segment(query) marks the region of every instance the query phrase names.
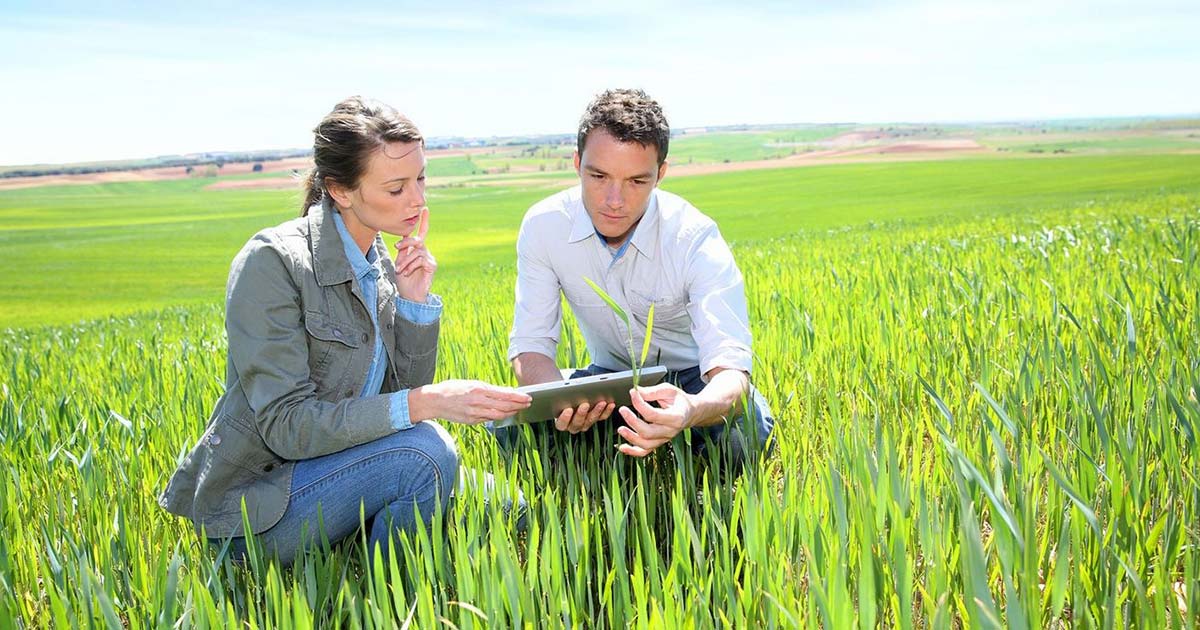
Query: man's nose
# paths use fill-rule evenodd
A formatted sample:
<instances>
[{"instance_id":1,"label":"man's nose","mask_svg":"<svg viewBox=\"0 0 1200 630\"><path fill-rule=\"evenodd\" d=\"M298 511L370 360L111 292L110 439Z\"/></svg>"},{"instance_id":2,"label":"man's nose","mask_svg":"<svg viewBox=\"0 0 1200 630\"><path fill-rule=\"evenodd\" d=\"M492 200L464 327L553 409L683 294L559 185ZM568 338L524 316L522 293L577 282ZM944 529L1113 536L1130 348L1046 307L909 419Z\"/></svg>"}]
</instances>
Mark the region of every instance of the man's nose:
<instances>
[{"instance_id":1,"label":"man's nose","mask_svg":"<svg viewBox=\"0 0 1200 630\"><path fill-rule=\"evenodd\" d=\"M621 208L624 204L621 188L619 185L609 185L606 190L606 195L605 202L610 208L617 209Z\"/></svg>"}]
</instances>

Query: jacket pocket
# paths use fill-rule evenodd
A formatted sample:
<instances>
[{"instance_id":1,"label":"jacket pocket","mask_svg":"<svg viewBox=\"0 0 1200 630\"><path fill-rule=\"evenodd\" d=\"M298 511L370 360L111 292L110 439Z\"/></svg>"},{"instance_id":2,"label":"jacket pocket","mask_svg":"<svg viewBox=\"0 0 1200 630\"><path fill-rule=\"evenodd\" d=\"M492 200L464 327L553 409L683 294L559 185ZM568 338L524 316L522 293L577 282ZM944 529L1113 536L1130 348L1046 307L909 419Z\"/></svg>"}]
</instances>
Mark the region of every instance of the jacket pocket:
<instances>
[{"instance_id":1,"label":"jacket pocket","mask_svg":"<svg viewBox=\"0 0 1200 630\"><path fill-rule=\"evenodd\" d=\"M355 353L370 340L368 334L355 325L334 319L319 311L307 310L305 314L305 327L308 338L310 375L320 391L334 391L350 369Z\"/></svg>"}]
</instances>

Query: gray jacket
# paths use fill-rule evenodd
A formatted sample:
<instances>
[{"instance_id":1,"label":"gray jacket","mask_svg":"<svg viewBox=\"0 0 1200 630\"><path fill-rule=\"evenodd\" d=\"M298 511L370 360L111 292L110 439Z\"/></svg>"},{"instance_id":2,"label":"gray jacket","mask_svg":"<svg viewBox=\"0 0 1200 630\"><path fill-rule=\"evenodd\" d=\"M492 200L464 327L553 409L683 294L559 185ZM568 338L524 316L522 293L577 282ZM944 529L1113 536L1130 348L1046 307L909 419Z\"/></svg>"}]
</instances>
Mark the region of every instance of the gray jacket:
<instances>
[{"instance_id":1,"label":"gray jacket","mask_svg":"<svg viewBox=\"0 0 1200 630\"><path fill-rule=\"evenodd\" d=\"M243 535L241 507L244 498L250 529L257 534L277 524L287 507L294 462L333 453L392 433L389 396L358 397L373 357L374 331L367 308L376 309L388 362L382 390L386 393L431 383L435 369L439 322L420 326L396 314L394 268L381 238L373 244L385 270L378 281L377 304L364 303L331 213L328 203L301 217L254 235L232 262L226 295L227 367L224 395L220 398L198 443L182 460L158 501L165 510L188 517L211 538Z\"/></svg>"}]
</instances>

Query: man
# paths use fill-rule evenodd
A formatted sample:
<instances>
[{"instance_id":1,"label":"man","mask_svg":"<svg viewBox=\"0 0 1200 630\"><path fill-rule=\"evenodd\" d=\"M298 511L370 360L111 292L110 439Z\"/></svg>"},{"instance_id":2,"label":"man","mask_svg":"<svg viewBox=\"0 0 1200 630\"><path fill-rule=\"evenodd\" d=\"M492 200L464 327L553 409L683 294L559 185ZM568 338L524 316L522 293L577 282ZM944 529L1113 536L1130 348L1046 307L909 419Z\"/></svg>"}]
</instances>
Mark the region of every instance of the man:
<instances>
[{"instance_id":1,"label":"man","mask_svg":"<svg viewBox=\"0 0 1200 630\"><path fill-rule=\"evenodd\" d=\"M514 323L510 338L509 358L522 386L563 379L555 360L561 325L560 294L565 295L585 339L594 365L574 373L572 378L630 369L629 336L632 331L632 348L642 348L649 308L655 306L648 363L668 367L667 383L631 391L632 407L616 410L624 424L617 429L622 454L642 458L689 428L725 447L739 469L752 448L766 443L774 421L763 397L748 382L752 366L751 340L742 276L715 223L677 195L657 189L666 174L670 129L659 105L640 90L608 90L593 99L580 122L574 163L581 184L535 204L524 217L518 240L518 273ZM613 404L602 403L564 410L552 426L575 435L612 416ZM595 281L631 316L631 332L584 279ZM512 441L516 427L493 431L502 442ZM706 440L692 438L700 450Z\"/></svg>"}]
</instances>

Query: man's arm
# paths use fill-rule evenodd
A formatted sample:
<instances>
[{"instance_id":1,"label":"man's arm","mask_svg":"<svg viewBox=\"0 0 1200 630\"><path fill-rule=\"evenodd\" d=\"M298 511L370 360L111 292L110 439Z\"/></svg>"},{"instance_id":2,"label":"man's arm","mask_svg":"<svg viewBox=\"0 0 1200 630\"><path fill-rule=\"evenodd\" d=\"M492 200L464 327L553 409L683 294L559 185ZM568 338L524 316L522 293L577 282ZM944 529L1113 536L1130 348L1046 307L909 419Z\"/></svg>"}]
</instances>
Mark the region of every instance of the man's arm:
<instances>
[{"instance_id":1,"label":"man's arm","mask_svg":"<svg viewBox=\"0 0 1200 630\"><path fill-rule=\"evenodd\" d=\"M517 242L518 264L513 327L510 337L509 357L520 385L524 386L559 380L563 378L552 356L557 350L559 329L561 325L560 285L543 243L534 237L535 226L528 219L523 223ZM584 403L576 409L565 409L554 421L558 430L576 433L589 429L595 422L610 417L616 406L612 404L603 402L594 406Z\"/></svg>"},{"instance_id":2,"label":"man's arm","mask_svg":"<svg viewBox=\"0 0 1200 630\"><path fill-rule=\"evenodd\" d=\"M743 371L724 368L715 368L707 374L708 383L699 393L693 396L694 407L687 421L687 426L708 426L721 423L727 416L735 416L741 411L744 398L749 392L749 376Z\"/></svg>"},{"instance_id":3,"label":"man's arm","mask_svg":"<svg viewBox=\"0 0 1200 630\"><path fill-rule=\"evenodd\" d=\"M520 386L534 385L562 379L561 373L554 360L546 355L536 352L524 352L517 355L512 361L513 368Z\"/></svg>"},{"instance_id":4,"label":"man's arm","mask_svg":"<svg viewBox=\"0 0 1200 630\"><path fill-rule=\"evenodd\" d=\"M727 245L714 224L709 224L696 234L689 246L686 271L693 336L699 347L700 367L708 384L693 396L672 385L664 384L649 388L639 388L631 393L632 407L618 410L628 426L618 430L627 443L618 448L627 455L645 456L689 426L711 426L740 411L743 398L749 393L750 349L751 340L742 276Z\"/></svg>"}]
</instances>

